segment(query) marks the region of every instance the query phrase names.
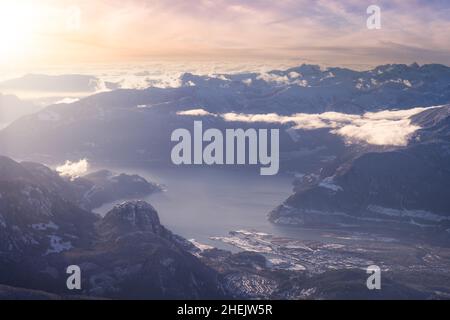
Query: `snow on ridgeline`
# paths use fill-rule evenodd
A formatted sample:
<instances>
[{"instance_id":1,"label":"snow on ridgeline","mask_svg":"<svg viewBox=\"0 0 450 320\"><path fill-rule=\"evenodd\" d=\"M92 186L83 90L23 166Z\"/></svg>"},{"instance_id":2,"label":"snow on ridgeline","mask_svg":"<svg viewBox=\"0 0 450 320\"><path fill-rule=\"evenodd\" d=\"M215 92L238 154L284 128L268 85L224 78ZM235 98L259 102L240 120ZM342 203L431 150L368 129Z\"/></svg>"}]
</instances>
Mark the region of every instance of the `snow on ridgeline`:
<instances>
[{"instance_id":1,"label":"snow on ridgeline","mask_svg":"<svg viewBox=\"0 0 450 320\"><path fill-rule=\"evenodd\" d=\"M342 191L343 191L343 188L340 186L334 183L334 177L332 176L324 179L319 183L319 187L325 188L331 190L335 192Z\"/></svg>"},{"instance_id":2,"label":"snow on ridgeline","mask_svg":"<svg viewBox=\"0 0 450 320\"><path fill-rule=\"evenodd\" d=\"M265 123L288 124L292 125L292 129L311 130L326 128L330 129L331 133L343 137L348 144L365 143L373 145L380 145L403 146L407 145L410 136L421 127L412 123L410 117L428 109L437 107L419 107L415 108L402 110L387 110L376 112L367 112L361 115L335 112L327 112L316 114L297 113L289 116L280 115L275 113L261 114L228 113L220 114L214 114L202 109L196 109L181 111L176 114L186 116L221 116L225 121L236 122L243 122L250 123L254 122Z\"/></svg>"},{"instance_id":3,"label":"snow on ridgeline","mask_svg":"<svg viewBox=\"0 0 450 320\"><path fill-rule=\"evenodd\" d=\"M201 243L194 239L189 239L188 241L194 245L195 247L201 251L212 249L214 249L214 247L206 244Z\"/></svg>"},{"instance_id":4,"label":"snow on ridgeline","mask_svg":"<svg viewBox=\"0 0 450 320\"><path fill-rule=\"evenodd\" d=\"M414 219L421 219L426 221L435 222L440 222L450 220L450 217L448 217L436 214L423 210L414 210L400 209L386 208L381 206L375 205L369 205L368 210L372 211L372 212L388 216L394 217L398 217Z\"/></svg>"}]
</instances>

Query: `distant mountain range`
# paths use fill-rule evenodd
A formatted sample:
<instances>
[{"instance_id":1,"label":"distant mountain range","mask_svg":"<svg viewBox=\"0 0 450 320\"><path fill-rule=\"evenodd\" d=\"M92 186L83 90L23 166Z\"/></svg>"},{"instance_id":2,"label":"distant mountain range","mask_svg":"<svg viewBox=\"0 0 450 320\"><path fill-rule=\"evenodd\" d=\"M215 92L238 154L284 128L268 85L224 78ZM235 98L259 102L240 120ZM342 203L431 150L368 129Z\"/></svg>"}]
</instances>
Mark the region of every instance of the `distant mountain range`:
<instances>
[{"instance_id":1,"label":"distant mountain range","mask_svg":"<svg viewBox=\"0 0 450 320\"><path fill-rule=\"evenodd\" d=\"M262 74L256 73L229 75L222 75L214 77L200 76L186 74L181 78L184 86L193 86L193 95L198 103L208 111L219 112L267 113L272 112L279 114L308 113L321 113L327 111L333 111L347 113L359 113L396 108L405 109L417 106L428 106L448 103L450 98L450 67L434 64L420 66L416 64L409 65L401 65L397 64L380 66L368 71L358 71L342 68L329 68L323 69L315 65L305 65L285 70L277 70Z\"/></svg>"},{"instance_id":2,"label":"distant mountain range","mask_svg":"<svg viewBox=\"0 0 450 320\"><path fill-rule=\"evenodd\" d=\"M359 226L399 229L406 232L416 232L447 243L450 234L449 171L449 130L450 68L442 65L396 65L380 66L368 71L356 71L340 68L322 68L312 65L263 73L247 73L206 76L183 74L180 88L150 88L143 90L118 90L96 94L73 103L52 105L35 114L22 117L0 132L0 149L4 154L17 158L43 161L49 163L86 158L102 164L157 163L170 164L170 133L177 128L191 128L194 118L203 120L205 128L261 127L281 129L281 170L297 173L295 194L270 214L270 219L277 223L316 226L324 225ZM371 135L374 124L381 125L376 133L381 136L392 128L402 135L405 122L407 130L412 130L401 143L385 143L376 139L350 140L349 133L360 138L359 130L367 130ZM276 114L273 121L231 121L222 115L230 113L235 116ZM401 116L387 113L388 111L437 106ZM318 120L307 118L309 128L302 127L304 115L317 115L330 112ZM191 115L179 114L183 111L201 109L203 113ZM291 118L300 113L302 117L297 124ZM336 122L350 124L346 128L336 127ZM276 120L283 116L292 117L283 122ZM360 123L368 117L372 122ZM392 121L389 126L384 127L385 121Z\"/></svg>"},{"instance_id":3,"label":"distant mountain range","mask_svg":"<svg viewBox=\"0 0 450 320\"><path fill-rule=\"evenodd\" d=\"M356 113L393 108L410 108L414 106L427 106L448 103L449 93L450 68L444 65L430 64L420 66L416 64L407 65L401 64L382 65L368 71L359 71L343 68L322 68L316 65L304 65L285 70L274 70L262 73L251 72L251 73L242 72L234 74L197 75L186 73L180 77L179 88L156 90L151 90L151 97L142 95L141 104L151 104L162 95L166 97L164 101L176 101L177 97L185 99L190 98L192 102L212 112L230 112L261 113L274 112L281 114L291 114L296 112L319 113L326 111L335 111L347 113ZM0 82L0 92L5 91L69 93L94 93L100 91L120 89L121 84L101 80L101 76L76 74L51 75L39 74L27 74L21 77ZM122 102L122 107L126 106L123 100L118 100ZM131 93L138 99L139 94ZM185 91L181 88L191 88ZM125 91L120 94L126 96Z\"/></svg>"},{"instance_id":4,"label":"distant mountain range","mask_svg":"<svg viewBox=\"0 0 450 320\"><path fill-rule=\"evenodd\" d=\"M176 128L191 126L192 117L180 116L176 112L200 108L214 115L224 113L265 114L273 112L279 115L292 115L296 113L317 114L328 111L350 114L363 114L364 112L440 105L450 102L450 68L442 65L384 65L365 72L339 68L322 69L313 65L305 65L283 71L273 71L262 74L256 73L208 76L182 75L180 88L151 88L143 90L118 90L96 94L73 103L52 105L35 114L21 118L0 132L0 147L3 153L15 157L47 162L56 160L61 161L83 157L106 162L112 159L117 162L168 162L170 151L170 134ZM314 136L316 147L339 148L343 141L329 136L328 130L309 131L301 134ZM292 132L282 131L282 152L296 152L305 146L311 149L312 144L304 139L298 142L292 141ZM253 127L259 124L233 124L215 116L203 116L206 122L205 126L220 128L237 126L242 127ZM333 156L333 152L322 152L323 157ZM285 124L281 128L288 129L289 125ZM281 127L276 124L269 124L273 127Z\"/></svg>"}]
</instances>

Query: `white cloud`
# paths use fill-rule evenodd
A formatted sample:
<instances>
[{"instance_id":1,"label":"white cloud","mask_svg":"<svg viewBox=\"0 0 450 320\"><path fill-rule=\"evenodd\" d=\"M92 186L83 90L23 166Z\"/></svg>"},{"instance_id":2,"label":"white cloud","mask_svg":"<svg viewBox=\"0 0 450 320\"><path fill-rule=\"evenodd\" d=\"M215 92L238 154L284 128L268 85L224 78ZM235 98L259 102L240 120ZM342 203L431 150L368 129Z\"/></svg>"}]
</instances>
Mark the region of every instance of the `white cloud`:
<instances>
[{"instance_id":1,"label":"white cloud","mask_svg":"<svg viewBox=\"0 0 450 320\"><path fill-rule=\"evenodd\" d=\"M407 145L409 136L421 127L411 123L410 117L428 108L413 108L414 109L392 111L368 112L362 115L347 114L335 112L327 112L319 114L311 114L299 113L289 116L283 116L275 113L265 114L247 114L227 113L221 115L225 121L248 122L261 122L285 124L291 123L293 129L311 130L325 128L329 128L331 133L336 134L343 137L347 143L351 144L358 143L365 143L375 145L384 145L403 146Z\"/></svg>"},{"instance_id":2,"label":"white cloud","mask_svg":"<svg viewBox=\"0 0 450 320\"><path fill-rule=\"evenodd\" d=\"M410 135L420 128L420 126L412 125L409 119L397 120L390 120L386 119L382 120L376 120L366 119L362 118L354 122L354 124L346 125L340 128L330 131L345 138L348 143L363 142L374 145L384 145L403 146L407 145Z\"/></svg>"},{"instance_id":3,"label":"white cloud","mask_svg":"<svg viewBox=\"0 0 450 320\"><path fill-rule=\"evenodd\" d=\"M388 110L376 112L368 112L364 114L364 117L367 118L375 120L381 120L385 119L392 120L400 120L411 117L412 116L422 111L426 108L422 108L418 107L419 108L415 108L403 110L394 110L392 111Z\"/></svg>"},{"instance_id":4,"label":"white cloud","mask_svg":"<svg viewBox=\"0 0 450 320\"><path fill-rule=\"evenodd\" d=\"M66 97L68 98L64 98L54 103L57 104L70 104L76 102L80 100L79 98L74 98Z\"/></svg>"},{"instance_id":5,"label":"white cloud","mask_svg":"<svg viewBox=\"0 0 450 320\"><path fill-rule=\"evenodd\" d=\"M221 116L227 121L250 122L263 122L284 124L291 123L293 124L295 129L299 129L310 130L324 128L337 128L341 124L350 122L360 117L361 116L332 112L327 112L320 114L311 114L299 113L289 116L283 116L275 113L265 114L246 114L226 113Z\"/></svg>"},{"instance_id":6,"label":"white cloud","mask_svg":"<svg viewBox=\"0 0 450 320\"><path fill-rule=\"evenodd\" d=\"M290 80L286 75L282 76L271 73L262 73L256 78L259 80L263 80L268 83L274 83L284 85L286 85L290 83Z\"/></svg>"},{"instance_id":7,"label":"white cloud","mask_svg":"<svg viewBox=\"0 0 450 320\"><path fill-rule=\"evenodd\" d=\"M257 77L256 79L265 81L266 82L270 84L281 85L281 86L288 85L296 85L304 87L306 87L309 85L307 80L301 79L302 75L296 72L290 72L287 77L287 75L283 75L283 76L268 72L261 72Z\"/></svg>"},{"instance_id":8,"label":"white cloud","mask_svg":"<svg viewBox=\"0 0 450 320\"><path fill-rule=\"evenodd\" d=\"M292 79L294 78L298 78L302 76L300 73L293 71L289 73L289 77Z\"/></svg>"},{"instance_id":9,"label":"white cloud","mask_svg":"<svg viewBox=\"0 0 450 320\"><path fill-rule=\"evenodd\" d=\"M245 79L241 81L248 86L250 86L252 83L252 79L251 78L247 78L249 79Z\"/></svg>"},{"instance_id":10,"label":"white cloud","mask_svg":"<svg viewBox=\"0 0 450 320\"><path fill-rule=\"evenodd\" d=\"M62 165L57 167L56 170L59 174L60 176L67 177L73 179L81 176L87 172L89 167L89 163L88 163L87 159L82 159L77 162L73 162L68 160Z\"/></svg>"},{"instance_id":11,"label":"white cloud","mask_svg":"<svg viewBox=\"0 0 450 320\"><path fill-rule=\"evenodd\" d=\"M129 63L123 64L98 66L78 67L75 74L94 76L99 79L96 84L95 93L110 91L107 87L107 83L111 83L122 89L146 89L150 87L161 88L177 88L182 86L181 76L186 73L216 78L225 81L229 81L226 75L245 73L265 73L269 70L284 70L308 62L304 60L269 60L262 63L249 60L235 61L231 61L224 59L209 61L195 61L181 62L165 60L156 60L151 62L141 63ZM53 92L49 93L35 92L24 92L17 90L11 90L7 92L13 94L24 99L35 99L49 96L59 98L55 99L56 103L68 103L73 101L67 100L67 92ZM74 70L69 66L56 69L50 67L41 69L30 70L30 72L48 75L66 75L73 74ZM0 65L0 81L8 80L22 76L22 70L13 71L3 70ZM78 92L75 94L71 94L71 98L82 98L92 93L90 92ZM252 85L252 79L250 78L242 82L248 85Z\"/></svg>"},{"instance_id":12,"label":"white cloud","mask_svg":"<svg viewBox=\"0 0 450 320\"><path fill-rule=\"evenodd\" d=\"M190 116L203 116L214 115L214 114L207 111L203 109L199 108L200 109L194 109L182 111L180 111L176 113L177 115Z\"/></svg>"}]
</instances>

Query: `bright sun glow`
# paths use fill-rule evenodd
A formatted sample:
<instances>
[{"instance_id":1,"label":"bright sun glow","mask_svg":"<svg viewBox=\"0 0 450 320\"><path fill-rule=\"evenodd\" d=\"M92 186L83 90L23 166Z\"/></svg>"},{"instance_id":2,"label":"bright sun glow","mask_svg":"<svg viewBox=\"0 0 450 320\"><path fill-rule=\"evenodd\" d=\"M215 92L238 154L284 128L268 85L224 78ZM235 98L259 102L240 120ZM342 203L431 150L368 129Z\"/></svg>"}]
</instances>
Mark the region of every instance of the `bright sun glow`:
<instances>
[{"instance_id":1,"label":"bright sun glow","mask_svg":"<svg viewBox=\"0 0 450 320\"><path fill-rule=\"evenodd\" d=\"M39 28L39 14L40 12L36 6L31 2L26 1L2 0L0 2L0 63L7 63L19 58L26 57L32 48L35 33Z\"/></svg>"}]
</instances>

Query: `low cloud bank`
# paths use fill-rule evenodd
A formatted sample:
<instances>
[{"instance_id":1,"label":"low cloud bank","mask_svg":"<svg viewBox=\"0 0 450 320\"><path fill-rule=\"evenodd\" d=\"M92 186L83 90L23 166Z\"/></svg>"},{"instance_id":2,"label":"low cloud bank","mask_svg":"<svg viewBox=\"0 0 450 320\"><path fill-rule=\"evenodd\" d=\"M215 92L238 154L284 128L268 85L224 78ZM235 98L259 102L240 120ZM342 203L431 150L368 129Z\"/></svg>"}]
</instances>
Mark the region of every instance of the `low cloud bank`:
<instances>
[{"instance_id":1,"label":"low cloud bank","mask_svg":"<svg viewBox=\"0 0 450 320\"><path fill-rule=\"evenodd\" d=\"M288 116L279 115L275 113L263 114L226 113L220 115L225 121L236 122L260 122L284 124L292 124L292 129L311 130L326 128L330 129L331 133L336 134L344 138L346 142L350 144L359 143L365 143L375 145L382 145L403 146L407 145L410 135L420 128L420 127L411 123L410 117L427 109L419 107L414 109L403 110L372 112L368 112L362 115L347 114L336 112L328 112L317 114L311 114L299 113ZM184 111L179 115L212 115L208 111L201 109Z\"/></svg>"},{"instance_id":2,"label":"low cloud bank","mask_svg":"<svg viewBox=\"0 0 450 320\"><path fill-rule=\"evenodd\" d=\"M201 116L216 115L214 114L209 112L203 109L199 108L200 109L194 109L183 111L181 111L177 112L177 115L194 116Z\"/></svg>"}]
</instances>

